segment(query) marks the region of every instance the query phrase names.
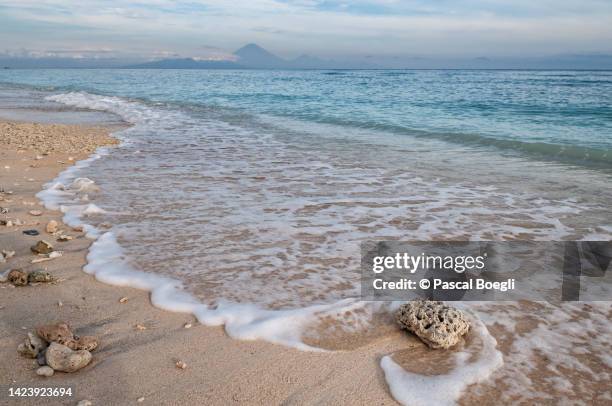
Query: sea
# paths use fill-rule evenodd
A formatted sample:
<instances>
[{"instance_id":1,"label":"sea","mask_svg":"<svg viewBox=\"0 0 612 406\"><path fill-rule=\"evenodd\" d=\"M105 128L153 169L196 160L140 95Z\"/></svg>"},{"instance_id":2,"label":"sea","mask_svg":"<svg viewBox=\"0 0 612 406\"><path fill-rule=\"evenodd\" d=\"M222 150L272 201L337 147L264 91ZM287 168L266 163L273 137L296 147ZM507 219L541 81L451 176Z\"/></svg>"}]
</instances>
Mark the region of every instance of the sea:
<instances>
[{"instance_id":1,"label":"sea","mask_svg":"<svg viewBox=\"0 0 612 406\"><path fill-rule=\"evenodd\" d=\"M353 336L378 327L378 315L392 312L399 304L360 302L360 242L367 240L456 240L611 241L612 233L612 71L394 70L215 70L41 69L37 70L0 70L0 117L5 119L123 126L113 134L122 141L118 148L104 148L61 174L39 194L48 208L63 210L67 224L84 226L93 243L85 270L106 283L132 286L151 291L152 304L167 310L192 313L205 325L224 325L229 336L239 339L261 339L307 351L342 350L345 340L323 340L322 322L335 324L333 338L340 331ZM610 401L612 396L599 390L611 376L612 302L525 305L516 303L459 303L473 318L477 344L460 349L453 356L453 368L436 378L417 374L389 354L380 360L391 394L402 403L427 402L435 392L439 404L452 404L477 382L493 391L503 381L500 400L532 402L559 398ZM362 345L374 345L381 334Z\"/></svg>"}]
</instances>

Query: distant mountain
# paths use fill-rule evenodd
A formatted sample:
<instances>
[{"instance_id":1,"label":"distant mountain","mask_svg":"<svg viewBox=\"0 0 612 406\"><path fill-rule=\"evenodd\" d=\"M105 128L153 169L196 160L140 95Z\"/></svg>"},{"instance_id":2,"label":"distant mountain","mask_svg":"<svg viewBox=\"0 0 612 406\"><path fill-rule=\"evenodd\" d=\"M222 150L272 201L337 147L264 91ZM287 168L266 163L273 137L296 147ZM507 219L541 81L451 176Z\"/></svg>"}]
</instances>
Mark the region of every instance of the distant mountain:
<instances>
[{"instance_id":1,"label":"distant mountain","mask_svg":"<svg viewBox=\"0 0 612 406\"><path fill-rule=\"evenodd\" d=\"M240 64L249 68L270 69L287 68L291 66L289 62L273 54L256 44L251 43L246 45L234 52L234 54L239 58L238 61Z\"/></svg>"},{"instance_id":2,"label":"distant mountain","mask_svg":"<svg viewBox=\"0 0 612 406\"><path fill-rule=\"evenodd\" d=\"M303 55L293 60L286 60L275 55L255 43L250 43L235 51L233 55L237 56L237 61L226 61L196 60L192 58L166 59L125 66L125 68L138 69L343 69L356 66L347 62L339 62L330 60L326 60L307 55ZM360 67L371 68L376 66L366 63L361 63Z\"/></svg>"},{"instance_id":3,"label":"distant mountain","mask_svg":"<svg viewBox=\"0 0 612 406\"><path fill-rule=\"evenodd\" d=\"M244 67L232 61L202 60L196 60L192 58L181 58L179 59L166 59L127 66L125 68L138 69L240 69Z\"/></svg>"}]
</instances>

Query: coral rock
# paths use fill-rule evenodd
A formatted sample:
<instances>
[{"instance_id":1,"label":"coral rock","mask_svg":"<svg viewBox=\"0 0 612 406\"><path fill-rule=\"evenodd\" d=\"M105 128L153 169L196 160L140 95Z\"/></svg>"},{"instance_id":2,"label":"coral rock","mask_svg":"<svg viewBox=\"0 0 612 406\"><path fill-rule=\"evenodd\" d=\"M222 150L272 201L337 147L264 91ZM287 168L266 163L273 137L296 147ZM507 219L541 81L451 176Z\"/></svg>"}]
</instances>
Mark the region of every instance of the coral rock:
<instances>
[{"instance_id":1,"label":"coral rock","mask_svg":"<svg viewBox=\"0 0 612 406\"><path fill-rule=\"evenodd\" d=\"M56 342L65 345L75 340L74 335L70 327L67 323L63 322L58 322L60 323L38 327L36 331L39 336L48 342Z\"/></svg>"},{"instance_id":2,"label":"coral rock","mask_svg":"<svg viewBox=\"0 0 612 406\"><path fill-rule=\"evenodd\" d=\"M52 234L58 231L58 222L54 220L52 220L46 225L46 229L47 233Z\"/></svg>"},{"instance_id":3,"label":"coral rock","mask_svg":"<svg viewBox=\"0 0 612 406\"><path fill-rule=\"evenodd\" d=\"M53 251L53 247L50 243L43 240L41 240L37 242L37 244L31 247L32 252L36 253L37 254L48 254L52 252Z\"/></svg>"},{"instance_id":4,"label":"coral rock","mask_svg":"<svg viewBox=\"0 0 612 406\"><path fill-rule=\"evenodd\" d=\"M90 363L92 356L90 352L86 350L75 351L64 345L52 342L48 348L47 347L46 356L47 363L54 371L69 372L74 372L84 367Z\"/></svg>"},{"instance_id":5,"label":"coral rock","mask_svg":"<svg viewBox=\"0 0 612 406\"><path fill-rule=\"evenodd\" d=\"M53 277L49 272L42 270L36 270L29 273L28 274L28 279L29 283L40 283L49 282L53 281Z\"/></svg>"},{"instance_id":6,"label":"coral rock","mask_svg":"<svg viewBox=\"0 0 612 406\"><path fill-rule=\"evenodd\" d=\"M17 351L23 356L30 358L37 358L39 354L47 348L47 343L34 334L28 332L28 337L18 347Z\"/></svg>"},{"instance_id":7,"label":"coral rock","mask_svg":"<svg viewBox=\"0 0 612 406\"><path fill-rule=\"evenodd\" d=\"M99 342L97 338L93 336L83 336L68 342L65 345L74 350L84 350L91 351L95 350L98 346Z\"/></svg>"},{"instance_id":8,"label":"coral rock","mask_svg":"<svg viewBox=\"0 0 612 406\"><path fill-rule=\"evenodd\" d=\"M469 331L470 324L466 315L461 311L446 305L439 301L417 300L402 305L396 313L396 319L400 326L415 334L426 344L430 347L435 349L442 348L447 349L458 343L462 336Z\"/></svg>"},{"instance_id":9,"label":"coral rock","mask_svg":"<svg viewBox=\"0 0 612 406\"><path fill-rule=\"evenodd\" d=\"M12 284L16 286L26 286L28 282L28 278L27 273L26 273L21 269L14 269L9 272L9 273L7 277L7 280Z\"/></svg>"}]
</instances>

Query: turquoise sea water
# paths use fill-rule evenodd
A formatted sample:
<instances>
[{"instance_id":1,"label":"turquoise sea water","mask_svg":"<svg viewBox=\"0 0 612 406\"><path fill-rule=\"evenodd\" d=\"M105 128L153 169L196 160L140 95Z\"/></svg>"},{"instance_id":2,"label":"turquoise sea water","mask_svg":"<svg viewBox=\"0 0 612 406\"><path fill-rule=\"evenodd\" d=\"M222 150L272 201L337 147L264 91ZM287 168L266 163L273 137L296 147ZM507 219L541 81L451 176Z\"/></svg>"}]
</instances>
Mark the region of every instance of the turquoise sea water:
<instances>
[{"instance_id":1,"label":"turquoise sea water","mask_svg":"<svg viewBox=\"0 0 612 406\"><path fill-rule=\"evenodd\" d=\"M488 147L546 159L556 159L612 167L612 71L413 71L409 70L365 71L248 71L198 70L0 70L0 83L19 83L54 91L78 91L140 99L152 103L167 103L187 109L234 109L235 114L269 115L309 123L323 123L353 129L375 130L399 137L405 136L437 139L477 147Z\"/></svg>"}]
</instances>

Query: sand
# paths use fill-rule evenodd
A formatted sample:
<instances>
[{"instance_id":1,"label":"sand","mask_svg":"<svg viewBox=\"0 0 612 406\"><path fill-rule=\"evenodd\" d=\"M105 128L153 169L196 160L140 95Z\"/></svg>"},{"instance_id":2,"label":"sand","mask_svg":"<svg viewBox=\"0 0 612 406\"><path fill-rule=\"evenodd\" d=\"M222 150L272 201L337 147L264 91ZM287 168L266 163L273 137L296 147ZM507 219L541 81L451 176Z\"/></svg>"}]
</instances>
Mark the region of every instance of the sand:
<instances>
[{"instance_id":1,"label":"sand","mask_svg":"<svg viewBox=\"0 0 612 406\"><path fill-rule=\"evenodd\" d=\"M79 400L88 399L95 405L137 404L139 398L144 397L142 404L170 405L183 404L363 404L392 405L396 403L389 394L379 362L381 357L395 350L420 344L415 339L405 339L400 331L354 351L317 353L305 352L260 341L250 342L230 339L221 327L203 327L190 315L165 312L151 306L147 292L103 284L82 271L90 239L62 224L60 213L46 210L34 196L44 185L70 164L87 157L95 145L114 144L106 129L64 125L49 125L2 122L0 128L0 186L14 194L1 194L0 206L10 209L2 218L21 219L26 225L14 227L0 226L0 249L17 251L15 257L0 265L1 271L20 267L26 270L46 269L59 279L59 283L20 287L0 282L0 404L8 402L8 387L73 387L73 396L68 398L20 398L18 404L76 404ZM36 326L62 320L68 322L79 335L97 335L101 342L90 365L73 374L56 372L53 377L45 378L35 375L36 361L19 356L15 348ZM29 263L35 257L28 248L40 239L47 240L64 253L62 257L38 264ZM76 238L72 241L58 242L44 230L50 220L58 221L62 230ZM26 236L21 232L26 229L37 229L41 236ZM44 213L37 218L28 214L29 210L40 210ZM186 363L186 369L178 369L174 364L179 360ZM119 303L122 297L128 297L127 303ZM189 322L193 327L183 328Z\"/></svg>"}]
</instances>

